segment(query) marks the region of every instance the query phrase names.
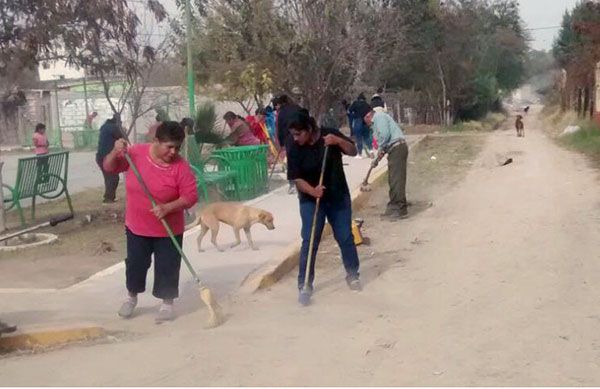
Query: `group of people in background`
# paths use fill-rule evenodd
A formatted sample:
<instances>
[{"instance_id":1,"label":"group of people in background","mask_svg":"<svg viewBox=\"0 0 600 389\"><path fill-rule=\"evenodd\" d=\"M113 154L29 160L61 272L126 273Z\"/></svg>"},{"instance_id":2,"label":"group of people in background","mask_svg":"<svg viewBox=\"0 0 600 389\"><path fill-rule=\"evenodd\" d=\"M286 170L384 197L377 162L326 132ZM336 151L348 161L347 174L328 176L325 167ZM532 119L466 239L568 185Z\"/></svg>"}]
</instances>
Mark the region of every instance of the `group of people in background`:
<instances>
[{"instance_id":1,"label":"group of people in background","mask_svg":"<svg viewBox=\"0 0 600 389\"><path fill-rule=\"evenodd\" d=\"M367 124L364 118L366 114L373 110L376 112L383 112L387 113L387 107L381 95L382 91L380 88L371 98L368 103L365 94L361 92L351 104L346 100L342 100L342 105L345 110L348 121L348 126L350 129L351 135L355 140L357 145L358 151L356 158L363 158L363 150L365 156L371 158L375 157L374 150L378 148L377 142L373 135L373 130Z\"/></svg>"},{"instance_id":2,"label":"group of people in background","mask_svg":"<svg viewBox=\"0 0 600 389\"><path fill-rule=\"evenodd\" d=\"M372 165L376 166L383 156L388 156L390 199L382 216L393 221L407 216L407 205L405 193L408 149L403 132L387 111L383 98L377 92L368 103L364 93L360 93L352 104L343 101L351 133L350 138L341 133L338 126L332 127L319 125L306 109L293 102L289 96L281 95L273 99L268 107L257 109L254 114L243 117L231 111L225 113L223 119L231 130L225 142L233 146L268 144L275 156L274 163L287 157L287 175L290 193L298 193L302 226L301 230L302 244L297 288L302 292L312 294L314 278L314 260L308 270L309 241L317 199L321 199L317 215L313 255L317 251L326 218L330 224L339 246L349 288L356 291L362 288L359 279L359 260L352 234L352 204L342 161L342 155L361 157L363 153L373 159ZM128 145L119 114L115 114L100 127L96 161L102 172L105 184L104 203L114 203L120 172L127 175L127 202L125 219L127 240L126 283L128 295L119 312L120 317L128 318L132 316L137 305L137 295L145 290L145 280L153 252L158 273L152 294L163 301L157 317L158 322L174 319L173 301L178 295L180 256L173 247L159 221L165 218L174 229L178 243L183 244L183 211L197 203L195 179L188 163L179 156L179 151L192 124L163 121L158 115L147 136L148 144ZM153 207L140 188L140 184L133 178L125 152L133 159L149 182L150 190L158 196L159 204ZM38 124L32 139L36 155L47 155L49 146L44 124ZM91 127L92 120L97 116L95 112L86 119L86 127ZM0 330L11 331L12 327L0 322ZM325 166L323 184L318 183L322 167ZM304 305L308 300L300 295L299 301ZM163 188L174 188L168 193Z\"/></svg>"}]
</instances>

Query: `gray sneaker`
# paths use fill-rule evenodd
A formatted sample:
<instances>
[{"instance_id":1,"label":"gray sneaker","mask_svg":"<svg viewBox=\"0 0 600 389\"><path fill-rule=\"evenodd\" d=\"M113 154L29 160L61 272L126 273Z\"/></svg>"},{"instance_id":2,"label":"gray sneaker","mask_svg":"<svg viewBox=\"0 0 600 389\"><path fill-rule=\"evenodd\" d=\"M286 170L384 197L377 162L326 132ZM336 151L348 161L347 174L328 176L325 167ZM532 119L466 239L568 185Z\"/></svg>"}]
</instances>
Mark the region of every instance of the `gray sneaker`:
<instances>
[{"instance_id":1,"label":"gray sneaker","mask_svg":"<svg viewBox=\"0 0 600 389\"><path fill-rule=\"evenodd\" d=\"M396 221L401 220L408 218L408 213L406 208L402 208L404 209L397 210L393 210L389 212L387 210L385 213L380 215L382 220L392 221Z\"/></svg>"},{"instance_id":2,"label":"gray sneaker","mask_svg":"<svg viewBox=\"0 0 600 389\"><path fill-rule=\"evenodd\" d=\"M155 320L156 323L159 324L167 321L171 321L174 320L175 316L174 312L173 307L172 305L164 304L162 304L159 310L159 312Z\"/></svg>"},{"instance_id":3,"label":"gray sneaker","mask_svg":"<svg viewBox=\"0 0 600 389\"><path fill-rule=\"evenodd\" d=\"M310 304L310 301L313 293L313 289L312 285L307 287L299 287L299 292L298 301L301 305L306 306Z\"/></svg>"},{"instance_id":4,"label":"gray sneaker","mask_svg":"<svg viewBox=\"0 0 600 389\"><path fill-rule=\"evenodd\" d=\"M352 278L354 279L347 280L348 287L352 290L355 291L360 291L362 290L362 286L358 278Z\"/></svg>"},{"instance_id":5,"label":"gray sneaker","mask_svg":"<svg viewBox=\"0 0 600 389\"><path fill-rule=\"evenodd\" d=\"M123 318L130 318L133 314L135 308L137 304L137 299L129 298L122 304L122 305L118 312L118 315Z\"/></svg>"}]
</instances>

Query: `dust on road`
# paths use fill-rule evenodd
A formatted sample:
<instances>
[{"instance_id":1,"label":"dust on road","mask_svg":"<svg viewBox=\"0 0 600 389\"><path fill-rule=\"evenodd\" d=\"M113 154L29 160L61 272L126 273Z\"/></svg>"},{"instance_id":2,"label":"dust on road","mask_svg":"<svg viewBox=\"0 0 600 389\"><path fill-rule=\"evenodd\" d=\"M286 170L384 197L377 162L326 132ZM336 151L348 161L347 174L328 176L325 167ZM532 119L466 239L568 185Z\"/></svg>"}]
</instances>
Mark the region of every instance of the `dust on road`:
<instances>
[{"instance_id":1,"label":"dust on road","mask_svg":"<svg viewBox=\"0 0 600 389\"><path fill-rule=\"evenodd\" d=\"M472 150L457 160L457 175L438 175L438 169L430 169L431 181L422 185L409 175L409 195L411 202L434 202L400 223L379 222L376 209L368 208L364 214L367 235L372 239L372 247L361 247L364 289L360 294L348 290L343 279L343 270L332 245L325 245L320 257L313 305L304 309L297 306L294 274L263 294L235 298L226 306L231 316L226 325L211 331L201 331L202 311L183 317L142 339L86 348L71 348L43 355L3 359L0 379L7 385L341 385L513 386L600 385L600 272L599 189L596 171L590 168L582 156L560 148L542 134L538 120L529 113L526 138L517 138L514 131L498 131L478 139ZM413 157L412 174L423 169L423 161L431 156L429 152ZM498 160L509 155L514 159L511 164L499 168ZM382 205L386 193L375 192L374 201ZM444 153L437 152L436 161L444 160Z\"/></svg>"}]
</instances>

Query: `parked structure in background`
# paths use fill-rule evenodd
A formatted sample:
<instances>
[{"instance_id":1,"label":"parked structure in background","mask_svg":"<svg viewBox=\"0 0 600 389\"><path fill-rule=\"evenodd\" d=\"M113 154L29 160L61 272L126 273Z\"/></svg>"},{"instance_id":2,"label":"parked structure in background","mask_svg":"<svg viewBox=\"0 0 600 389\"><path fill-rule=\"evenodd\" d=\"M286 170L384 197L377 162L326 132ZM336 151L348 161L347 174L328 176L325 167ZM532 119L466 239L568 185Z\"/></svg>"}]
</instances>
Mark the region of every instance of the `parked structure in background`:
<instances>
[{"instance_id":1,"label":"parked structure in background","mask_svg":"<svg viewBox=\"0 0 600 389\"><path fill-rule=\"evenodd\" d=\"M38 89L23 90L23 99L3 122L8 124L0 126L0 146L5 147L31 146L31 137L36 124L41 122L46 125L48 138L52 147L59 147L59 136L65 147L74 147L76 142L75 133L83 130L87 112L97 111L98 115L95 121L102 123L113 114L100 84L89 79L84 91L83 79L55 81L40 82ZM189 111L187 89L183 86L147 87L140 105L149 110L137 120L131 135L132 140L142 141L157 114L155 108L161 109L174 119L185 117ZM216 106L218 118L228 111L240 107L236 102L217 102ZM127 106L122 114L123 125L128 128L132 119ZM118 100L120 88L110 87L114 94L113 98ZM195 96L197 102L206 101L206 97Z\"/></svg>"}]
</instances>

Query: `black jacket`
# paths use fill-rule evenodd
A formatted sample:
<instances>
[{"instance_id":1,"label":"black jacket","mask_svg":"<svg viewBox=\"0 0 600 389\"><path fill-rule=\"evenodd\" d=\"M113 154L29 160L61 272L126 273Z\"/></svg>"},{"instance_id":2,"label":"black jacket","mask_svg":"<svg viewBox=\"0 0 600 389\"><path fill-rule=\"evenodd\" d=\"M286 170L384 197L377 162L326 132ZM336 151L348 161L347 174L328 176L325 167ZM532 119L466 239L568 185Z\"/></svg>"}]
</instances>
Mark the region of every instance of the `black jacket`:
<instances>
[{"instance_id":1,"label":"black jacket","mask_svg":"<svg viewBox=\"0 0 600 389\"><path fill-rule=\"evenodd\" d=\"M365 100L359 99L354 101L351 105L348 110L353 119L359 119L363 120L364 116L371 111L371 107Z\"/></svg>"},{"instance_id":2,"label":"black jacket","mask_svg":"<svg viewBox=\"0 0 600 389\"><path fill-rule=\"evenodd\" d=\"M104 158L104 157L110 153L114 147L114 144L117 139L123 138L123 135L117 124L115 120L109 119L100 127L99 134L99 139L98 148L96 156L96 161L101 164Z\"/></svg>"},{"instance_id":3,"label":"black jacket","mask_svg":"<svg viewBox=\"0 0 600 389\"><path fill-rule=\"evenodd\" d=\"M293 104L287 104L280 107L277 116L277 137L280 145L286 145L286 141L289 134L289 126L295 115L300 109L299 105Z\"/></svg>"}]
</instances>

